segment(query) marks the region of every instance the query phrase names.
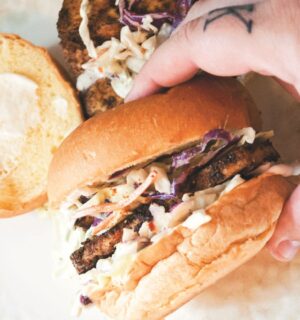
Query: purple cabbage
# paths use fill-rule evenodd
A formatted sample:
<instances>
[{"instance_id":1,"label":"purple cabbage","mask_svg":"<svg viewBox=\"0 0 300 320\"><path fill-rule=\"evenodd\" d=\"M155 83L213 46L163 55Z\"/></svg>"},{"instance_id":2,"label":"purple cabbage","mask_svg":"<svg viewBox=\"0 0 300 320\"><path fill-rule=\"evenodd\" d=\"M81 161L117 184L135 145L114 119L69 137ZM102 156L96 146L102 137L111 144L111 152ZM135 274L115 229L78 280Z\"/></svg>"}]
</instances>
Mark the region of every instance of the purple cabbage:
<instances>
[{"instance_id":1,"label":"purple cabbage","mask_svg":"<svg viewBox=\"0 0 300 320\"><path fill-rule=\"evenodd\" d=\"M140 0L128 0L130 1L123 0L119 0L120 22L132 28L138 28L142 23L143 18L147 15L151 16L153 20L153 25L159 29L163 24L167 22L172 24L173 29L175 29L185 17L193 2L192 0L178 0L176 4L176 11L174 15L168 12L156 12L144 14L138 14L132 11L132 6Z\"/></svg>"},{"instance_id":2,"label":"purple cabbage","mask_svg":"<svg viewBox=\"0 0 300 320\"><path fill-rule=\"evenodd\" d=\"M164 193L154 192L155 193L147 194L146 195L147 197L153 200L161 200L165 201L170 200L177 200L177 197L173 194L168 194Z\"/></svg>"},{"instance_id":3,"label":"purple cabbage","mask_svg":"<svg viewBox=\"0 0 300 320\"><path fill-rule=\"evenodd\" d=\"M182 186L183 186L190 175L195 169L205 165L207 163L218 153L225 147L225 145L216 150L207 152L196 165L192 165L187 167L187 168L182 170L180 174L173 178L171 185L171 190L172 194L178 194L180 191Z\"/></svg>"},{"instance_id":4,"label":"purple cabbage","mask_svg":"<svg viewBox=\"0 0 300 320\"><path fill-rule=\"evenodd\" d=\"M182 202L180 198L173 194L169 194L157 192L156 191L154 192L148 193L144 193L143 196L145 196L152 200L151 201L151 202L156 203L163 206L167 212L171 212L173 209L175 207L180 203Z\"/></svg>"},{"instance_id":5,"label":"purple cabbage","mask_svg":"<svg viewBox=\"0 0 300 320\"><path fill-rule=\"evenodd\" d=\"M107 218L108 216L112 214L112 212L109 212L105 213L101 213L99 217L94 217L94 219L92 225L93 226L95 227L96 226L101 222Z\"/></svg>"},{"instance_id":6,"label":"purple cabbage","mask_svg":"<svg viewBox=\"0 0 300 320\"><path fill-rule=\"evenodd\" d=\"M174 29L181 23L186 16L193 3L193 1L191 0L177 0L177 8L176 12L174 16L173 25L172 25Z\"/></svg>"},{"instance_id":7,"label":"purple cabbage","mask_svg":"<svg viewBox=\"0 0 300 320\"><path fill-rule=\"evenodd\" d=\"M125 9L124 8L121 22L126 25L127 25L131 27L138 28L141 24L142 26L142 21L145 16L144 14L136 14L129 10ZM155 13L147 14L152 17L153 21L152 23L155 27L160 28L163 24L167 22L172 23L174 18L174 17L166 12L163 12L159 13Z\"/></svg>"},{"instance_id":8,"label":"purple cabbage","mask_svg":"<svg viewBox=\"0 0 300 320\"><path fill-rule=\"evenodd\" d=\"M90 298L86 296L80 295L80 303L85 306L91 304L92 302Z\"/></svg>"},{"instance_id":9,"label":"purple cabbage","mask_svg":"<svg viewBox=\"0 0 300 320\"><path fill-rule=\"evenodd\" d=\"M182 187L186 182L189 176L198 168L202 167L207 163L214 157L224 148L233 143L238 141L239 137L231 135L230 133L222 129L216 129L207 133L204 137L201 143L197 145L182 151L172 156L172 169L174 178L173 178L171 186L171 190L172 194L176 195L181 191ZM207 150L208 145L214 141L213 148Z\"/></svg>"},{"instance_id":10,"label":"purple cabbage","mask_svg":"<svg viewBox=\"0 0 300 320\"><path fill-rule=\"evenodd\" d=\"M95 227L101 222L104 220L100 218L96 218L96 216L93 221L92 226Z\"/></svg>"},{"instance_id":11,"label":"purple cabbage","mask_svg":"<svg viewBox=\"0 0 300 320\"><path fill-rule=\"evenodd\" d=\"M225 147L228 143L232 141L233 137L230 133L222 129L217 129L210 131L206 134L201 142L195 146L191 147L180 152L172 156L172 168L178 168L185 165L189 164L190 162L195 156L200 154L204 152L207 146L210 142L215 141L219 143L221 143L221 148ZM206 162L210 160L208 158Z\"/></svg>"}]
</instances>

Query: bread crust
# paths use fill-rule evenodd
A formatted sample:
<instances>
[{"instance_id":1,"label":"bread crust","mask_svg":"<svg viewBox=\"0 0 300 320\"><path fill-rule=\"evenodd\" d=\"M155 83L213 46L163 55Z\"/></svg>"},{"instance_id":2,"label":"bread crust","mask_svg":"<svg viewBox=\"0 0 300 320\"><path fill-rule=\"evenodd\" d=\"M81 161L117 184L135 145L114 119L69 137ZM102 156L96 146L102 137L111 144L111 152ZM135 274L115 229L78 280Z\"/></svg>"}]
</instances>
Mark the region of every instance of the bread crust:
<instances>
[{"instance_id":1,"label":"bread crust","mask_svg":"<svg viewBox=\"0 0 300 320\"><path fill-rule=\"evenodd\" d=\"M49 200L52 206L58 205L73 191L80 187L89 184L106 182L111 175L117 171L146 162L163 154L174 152L178 148L201 139L206 132L215 128L235 129L250 126L248 111L253 102L246 90L238 81L232 78L220 78L203 74L190 81L171 89L166 93L158 94L128 103L121 107L99 114L85 122L72 133L63 143L55 155L49 170L48 189Z\"/></svg>"},{"instance_id":2,"label":"bread crust","mask_svg":"<svg viewBox=\"0 0 300 320\"><path fill-rule=\"evenodd\" d=\"M75 91L70 84L67 77L49 54L46 49L36 46L29 42L14 34L0 33L0 55L8 56L16 62L15 64L11 63L6 65L6 60L2 59L2 65L0 73L4 68L5 72L20 73L35 81L41 87L43 86L41 73L43 72L40 68L44 66L44 73L48 72L60 84L61 90L65 95L70 107L73 111L74 117L73 123L73 128L82 122L83 117L78 98ZM11 182L1 181L0 212L0 218L6 218L25 213L41 206L47 201L46 181L45 180L40 192L31 197L26 195L26 200L19 197L20 189L25 194L27 190L22 190L22 187L18 186L16 181ZM39 62L35 61L35 63L42 64L37 66L35 71L33 67L32 72L27 74L26 67L23 67L19 62L20 60L25 63L32 58L30 54L34 55L39 58ZM27 53L24 55L19 55L18 48ZM9 190L16 188L15 195ZM27 171L25 167L23 171ZM9 186L10 182L13 186Z\"/></svg>"},{"instance_id":3,"label":"bread crust","mask_svg":"<svg viewBox=\"0 0 300 320\"><path fill-rule=\"evenodd\" d=\"M42 194L31 200L27 202L19 203L16 202L13 204L14 210L0 209L0 218L11 218L28 212L38 208L45 204L47 201L47 194L46 192Z\"/></svg>"},{"instance_id":4,"label":"bread crust","mask_svg":"<svg viewBox=\"0 0 300 320\"><path fill-rule=\"evenodd\" d=\"M114 285L104 290L92 294L92 300L98 304L99 308L113 319L118 320L150 320L161 319L197 295L204 289L229 273L248 260L263 248L273 232L284 203L291 193L294 186L282 177L266 174L244 183L222 197L207 209L207 213L213 218L210 222L193 231L181 226L155 244L139 252L129 275L128 281L123 285Z\"/></svg>"},{"instance_id":5,"label":"bread crust","mask_svg":"<svg viewBox=\"0 0 300 320\"><path fill-rule=\"evenodd\" d=\"M206 210L212 218L210 222L193 231L181 225L155 243L139 252L123 284L112 283L107 287L94 293L90 298L98 305L101 310L115 320L151 320L160 319L179 307L203 290L254 256L265 244L271 236L285 201L295 187L281 176L266 174L246 182L223 196ZM192 143L202 138L207 131L217 128L235 129L250 126L248 108L252 105L252 101L240 83L231 78L219 78L206 75L201 75L193 80L170 90L166 93L153 96L132 102L117 109L100 114L87 121L69 136L58 151L50 166L48 190L49 198L52 204L59 204L71 192L84 185L96 183L105 183L114 172L144 163L163 154L171 153L178 148ZM57 180L65 182L57 184Z\"/></svg>"}]
</instances>

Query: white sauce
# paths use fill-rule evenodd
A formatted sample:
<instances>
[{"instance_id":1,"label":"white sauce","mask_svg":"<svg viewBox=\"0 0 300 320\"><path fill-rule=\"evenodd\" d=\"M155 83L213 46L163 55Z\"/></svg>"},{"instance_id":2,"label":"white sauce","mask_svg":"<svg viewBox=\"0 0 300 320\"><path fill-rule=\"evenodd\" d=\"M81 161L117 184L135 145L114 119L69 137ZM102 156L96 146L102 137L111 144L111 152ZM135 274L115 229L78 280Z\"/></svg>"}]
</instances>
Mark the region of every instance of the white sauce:
<instances>
[{"instance_id":1,"label":"white sauce","mask_svg":"<svg viewBox=\"0 0 300 320\"><path fill-rule=\"evenodd\" d=\"M91 69L86 69L77 79L76 88L80 91L84 91L86 90L98 80L102 78L104 78L104 74L99 71L98 68L89 68Z\"/></svg>"},{"instance_id":2,"label":"white sauce","mask_svg":"<svg viewBox=\"0 0 300 320\"><path fill-rule=\"evenodd\" d=\"M148 175L148 173L143 169L140 169L136 170L131 170L126 177L126 183L131 186L133 187L136 185L142 184L146 179Z\"/></svg>"},{"instance_id":3,"label":"white sauce","mask_svg":"<svg viewBox=\"0 0 300 320\"><path fill-rule=\"evenodd\" d=\"M68 112L68 104L67 100L63 98L58 96L59 97L54 98L52 102L52 105L55 111L55 112L60 118L65 119L67 118Z\"/></svg>"},{"instance_id":4,"label":"white sauce","mask_svg":"<svg viewBox=\"0 0 300 320\"><path fill-rule=\"evenodd\" d=\"M205 212L206 208L219 198L224 192L228 192L244 181L238 175L230 181L216 187L197 192L193 194L184 194L184 201L172 210L172 212L167 212L163 206L153 203L148 207L154 218L151 224L151 229L148 222L144 222L138 234L129 229L124 229L123 237L121 243L117 244L115 253L109 258L99 260L95 268L79 276L81 287L80 293L89 297L94 292L110 285L118 284L119 285L126 283L130 269L135 260L137 252L146 245L151 243L155 243L168 234L182 223L183 227L194 230L210 221L211 217ZM96 192L92 198L83 205L77 204L79 208L88 207L101 203L108 198L112 203L121 201L129 197L134 190L135 185L143 182L151 169L155 168L159 172L159 176L153 188L157 191L168 191L170 182L167 176L165 165L161 163L154 163L142 169L131 170L126 177L121 180L121 184L116 186L89 190L87 194ZM90 236L92 228L83 235L79 230L75 232L68 220L72 222L72 215L76 210L76 199L75 193L68 200L68 205L72 205L70 202L72 198L75 205L66 210L64 216L67 220L63 222L61 217L60 221L64 226L60 232L61 234L61 244L67 240L68 244L62 246L62 254L59 256L61 260L61 267L67 269L72 268L70 261L68 258L71 252L79 248L81 242ZM66 264L63 257L68 260ZM65 228L68 232L62 232ZM72 275L71 271L68 275ZM80 192L76 195L79 196Z\"/></svg>"},{"instance_id":5,"label":"white sauce","mask_svg":"<svg viewBox=\"0 0 300 320\"><path fill-rule=\"evenodd\" d=\"M88 10L89 0L82 0L80 8L80 16L82 20L79 27L79 33L82 40L87 50L90 57L92 58L96 58L97 56L96 49L93 42L90 37L90 33L88 27Z\"/></svg>"},{"instance_id":6,"label":"white sauce","mask_svg":"<svg viewBox=\"0 0 300 320\"><path fill-rule=\"evenodd\" d=\"M256 135L256 134L255 130L251 127L246 127L248 128L244 128L237 131L236 133L238 136L242 136L241 141L240 139L240 144L243 145L245 143L252 144L254 142Z\"/></svg>"},{"instance_id":7,"label":"white sauce","mask_svg":"<svg viewBox=\"0 0 300 320\"><path fill-rule=\"evenodd\" d=\"M244 182L246 181L244 180L239 174L235 176L230 180L226 183L226 187L225 187L224 191L222 191L221 195L222 195L229 192Z\"/></svg>"},{"instance_id":8,"label":"white sauce","mask_svg":"<svg viewBox=\"0 0 300 320\"><path fill-rule=\"evenodd\" d=\"M35 127L39 120L38 97L37 92L38 85L33 81L22 75L11 73L0 74L0 88L1 92L0 97L0 176L7 174L15 165L16 158L20 155L25 142L26 135L29 129Z\"/></svg>"},{"instance_id":9,"label":"white sauce","mask_svg":"<svg viewBox=\"0 0 300 320\"><path fill-rule=\"evenodd\" d=\"M155 190L161 193L170 194L171 194L171 183L168 177L165 169L157 165L152 165L150 168L150 170L156 170L158 173L158 175L156 179L154 184Z\"/></svg>"},{"instance_id":10,"label":"white sauce","mask_svg":"<svg viewBox=\"0 0 300 320\"><path fill-rule=\"evenodd\" d=\"M89 55L92 59L83 65L84 72L78 77L76 86L79 91L85 91L100 78L109 78L113 89L120 97L125 98L131 89L133 84L134 77L138 73L157 47L170 36L171 28L170 24L164 24L159 31L156 27L152 25L152 20L151 16L145 16L141 28L136 31L131 31L128 26L122 27L120 34L120 39L113 38L110 40L95 48L93 41L91 40L88 28L88 18L87 14L88 8L88 0L83 0L81 4L80 13L82 20L79 30L80 36L88 51ZM149 31L154 32L154 35L149 38Z\"/></svg>"},{"instance_id":11,"label":"white sauce","mask_svg":"<svg viewBox=\"0 0 300 320\"><path fill-rule=\"evenodd\" d=\"M150 16L152 15L147 15L143 18L142 23L142 29L149 31L153 31L155 33L159 30L152 24L153 20L154 19Z\"/></svg>"}]
</instances>

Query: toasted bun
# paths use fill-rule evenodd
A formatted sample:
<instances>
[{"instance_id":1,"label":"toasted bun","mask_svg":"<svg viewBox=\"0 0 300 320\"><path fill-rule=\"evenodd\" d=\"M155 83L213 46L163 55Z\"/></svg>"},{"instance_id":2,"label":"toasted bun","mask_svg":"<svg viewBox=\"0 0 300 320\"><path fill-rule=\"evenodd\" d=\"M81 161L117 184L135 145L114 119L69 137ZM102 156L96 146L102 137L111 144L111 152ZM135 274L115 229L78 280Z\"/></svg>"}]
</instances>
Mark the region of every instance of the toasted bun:
<instances>
[{"instance_id":1,"label":"toasted bun","mask_svg":"<svg viewBox=\"0 0 300 320\"><path fill-rule=\"evenodd\" d=\"M212 218L210 222L193 231L181 226L155 244L150 246L139 252L132 268L125 286L114 286L95 293L92 298L99 306L101 310L115 320L150 320L161 319L194 297L201 291L244 263L262 249L272 234L285 201L293 190L294 186L280 176L270 175L264 175L244 183L222 197L206 210Z\"/></svg>"},{"instance_id":2,"label":"toasted bun","mask_svg":"<svg viewBox=\"0 0 300 320\"><path fill-rule=\"evenodd\" d=\"M24 142L21 151L13 144L11 148L11 154L7 154L9 161L2 161L0 171L0 217L10 217L31 210L43 204L47 200L46 191L48 167L55 150L66 136L83 121L79 104L75 94L69 83L63 78L58 69L46 51L33 45L15 35L0 34L0 75L8 73L22 76L35 82L37 86L36 92L37 96L36 112L38 119L34 126L30 127L24 135ZM67 104L67 110L63 115L59 114L54 104L54 98L64 99ZM32 117L32 112L28 112L24 117L28 118ZM15 119L11 119L11 126L15 126ZM0 125L0 135L4 135L3 129ZM17 107L11 104L11 108Z\"/></svg>"},{"instance_id":3,"label":"toasted bun","mask_svg":"<svg viewBox=\"0 0 300 320\"><path fill-rule=\"evenodd\" d=\"M206 210L211 217L211 221L195 230L191 230L181 225L155 243L140 251L131 266L125 283L114 281L107 287L92 294L91 298L107 315L116 320L153 320L162 318L191 299L202 290L242 264L256 254L265 244L271 236L284 203L292 191L294 186L280 176L265 174L241 185L223 196ZM193 80L174 88L163 94L159 94L130 103L119 108L99 115L87 121L68 137L57 152L50 167L48 191L50 202L59 204L69 193L86 184L105 183L112 174L122 169L141 164L190 144L201 138L208 131L217 128L235 129L249 126L248 108L253 104L242 86L235 80L201 75Z\"/></svg>"},{"instance_id":4,"label":"toasted bun","mask_svg":"<svg viewBox=\"0 0 300 320\"><path fill-rule=\"evenodd\" d=\"M201 139L207 131L217 128L235 129L250 126L249 120L248 109L252 106L253 102L244 88L238 81L232 78L221 78L209 76L203 74L188 82L171 89L166 93L158 94L128 103L120 107L95 116L87 121L78 128L66 139L57 152L51 164L49 174L48 193L51 204L55 206L61 202L66 196L79 187L89 184L106 182L114 172L151 160L164 154L173 152L177 149Z\"/></svg>"}]
</instances>

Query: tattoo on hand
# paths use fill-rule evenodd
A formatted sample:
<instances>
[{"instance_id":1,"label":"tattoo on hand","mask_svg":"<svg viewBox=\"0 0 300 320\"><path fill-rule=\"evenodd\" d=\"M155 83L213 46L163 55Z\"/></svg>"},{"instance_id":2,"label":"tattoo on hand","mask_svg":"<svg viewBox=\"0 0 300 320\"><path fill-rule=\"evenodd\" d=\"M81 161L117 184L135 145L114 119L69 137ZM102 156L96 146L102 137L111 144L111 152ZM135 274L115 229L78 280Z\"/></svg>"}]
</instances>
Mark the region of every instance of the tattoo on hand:
<instances>
[{"instance_id":1,"label":"tattoo on hand","mask_svg":"<svg viewBox=\"0 0 300 320\"><path fill-rule=\"evenodd\" d=\"M249 19L244 16L244 13L251 13L253 12L255 7L254 4L249 4L247 5L233 6L231 7L216 9L208 13L208 17L205 22L204 25L203 31L206 31L207 27L212 23L217 20L220 19L225 16L230 15L236 18L242 22L245 26L249 34L250 33L252 32L253 24L253 20Z\"/></svg>"}]
</instances>

